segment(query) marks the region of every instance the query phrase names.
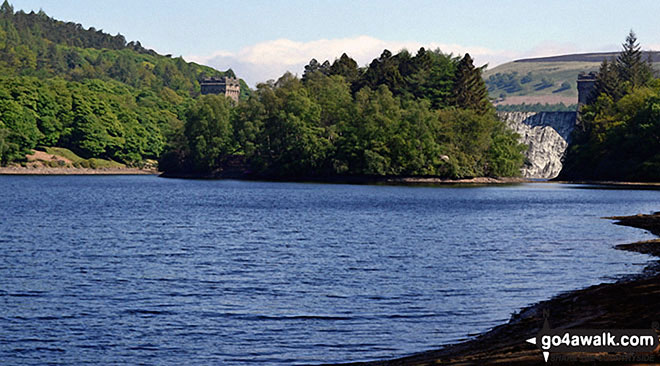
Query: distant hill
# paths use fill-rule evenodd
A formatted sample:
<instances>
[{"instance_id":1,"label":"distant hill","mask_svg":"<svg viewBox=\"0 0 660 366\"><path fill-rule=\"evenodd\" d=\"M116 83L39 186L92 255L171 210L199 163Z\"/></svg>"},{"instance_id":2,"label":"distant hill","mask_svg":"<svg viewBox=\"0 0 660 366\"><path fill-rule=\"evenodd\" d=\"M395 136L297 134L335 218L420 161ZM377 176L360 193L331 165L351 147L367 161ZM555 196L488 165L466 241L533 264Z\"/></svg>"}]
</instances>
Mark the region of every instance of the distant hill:
<instances>
[{"instance_id":1,"label":"distant hill","mask_svg":"<svg viewBox=\"0 0 660 366\"><path fill-rule=\"evenodd\" d=\"M490 97L494 100L496 105L543 104L553 104L562 103L569 105L577 103L577 77L579 73L597 71L603 59L610 59L617 56L619 52L605 52L603 53L595 53L575 54L525 59L510 62L485 71L483 75L487 85ZM650 57L656 69L660 69L660 52L650 51L645 52L645 58Z\"/></svg>"},{"instance_id":2,"label":"distant hill","mask_svg":"<svg viewBox=\"0 0 660 366\"><path fill-rule=\"evenodd\" d=\"M594 53L574 54L554 56L533 58L524 59L513 61L517 63L526 62L536 62L534 63L543 62L595 62L600 63L605 59L609 59L617 57L619 53L617 52L601 52L599 53ZM647 58L651 57L652 62L660 62L660 51L644 51L644 58L649 59Z\"/></svg>"}]
</instances>

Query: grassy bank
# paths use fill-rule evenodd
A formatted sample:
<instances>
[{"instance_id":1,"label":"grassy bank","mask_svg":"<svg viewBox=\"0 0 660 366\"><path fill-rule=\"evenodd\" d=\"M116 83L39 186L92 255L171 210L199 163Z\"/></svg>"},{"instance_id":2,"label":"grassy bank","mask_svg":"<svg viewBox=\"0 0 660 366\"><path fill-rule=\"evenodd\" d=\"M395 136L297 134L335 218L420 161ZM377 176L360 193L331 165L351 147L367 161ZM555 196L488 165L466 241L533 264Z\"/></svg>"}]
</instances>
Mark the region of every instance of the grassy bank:
<instances>
[{"instance_id":1,"label":"grassy bank","mask_svg":"<svg viewBox=\"0 0 660 366\"><path fill-rule=\"evenodd\" d=\"M111 160L95 158L85 159L77 155L69 149L58 147L43 147L33 151L25 157L25 161L19 163L15 163L5 167L0 167L0 174L7 175L79 175L102 174L157 174L156 161L145 161L141 166L133 167Z\"/></svg>"}]
</instances>

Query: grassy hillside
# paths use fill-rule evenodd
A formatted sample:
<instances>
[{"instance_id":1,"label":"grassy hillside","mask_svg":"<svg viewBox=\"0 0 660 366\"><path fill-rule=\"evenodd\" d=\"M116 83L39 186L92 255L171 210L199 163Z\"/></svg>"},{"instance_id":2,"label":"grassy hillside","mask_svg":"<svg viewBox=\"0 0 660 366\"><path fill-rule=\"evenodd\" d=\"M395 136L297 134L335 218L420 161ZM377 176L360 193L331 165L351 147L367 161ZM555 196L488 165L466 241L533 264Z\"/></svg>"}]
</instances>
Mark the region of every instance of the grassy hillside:
<instances>
[{"instance_id":1,"label":"grassy hillside","mask_svg":"<svg viewBox=\"0 0 660 366\"><path fill-rule=\"evenodd\" d=\"M548 103L549 104L563 103L567 105L577 103L577 77L579 73L584 72L598 71L600 64L605 58L610 59L618 54L613 52L611 53L596 53L567 55L519 60L507 63L485 71L484 76L491 99L495 100L496 105ZM656 69L660 69L660 52L647 52L645 57L651 56Z\"/></svg>"}]
</instances>

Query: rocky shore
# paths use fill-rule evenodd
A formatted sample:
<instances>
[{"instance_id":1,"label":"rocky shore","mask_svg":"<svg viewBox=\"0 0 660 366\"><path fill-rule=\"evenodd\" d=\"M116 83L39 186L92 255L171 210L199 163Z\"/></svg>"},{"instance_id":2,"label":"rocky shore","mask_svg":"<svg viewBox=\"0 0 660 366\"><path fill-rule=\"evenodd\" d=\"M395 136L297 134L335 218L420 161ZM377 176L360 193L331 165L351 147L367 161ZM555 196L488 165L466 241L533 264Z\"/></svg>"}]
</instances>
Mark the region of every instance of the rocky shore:
<instances>
[{"instance_id":1,"label":"rocky shore","mask_svg":"<svg viewBox=\"0 0 660 366\"><path fill-rule=\"evenodd\" d=\"M472 340L431 351L393 360L350 364L367 366L384 365L390 366L455 365L545 365L541 352L533 345L524 341L535 336L543 326L545 313L552 328L581 329L649 329L653 327L657 334L660 320L660 260L646 267L642 274L623 278L614 283L606 283L559 295L551 299L523 309L512 317L508 323L494 328ZM656 348L655 352L648 354L580 353L551 353L548 364L579 365L637 365L660 364L660 350ZM617 220L616 224L642 228L660 236L660 213L655 214L605 218ZM638 252L660 257L660 239L638 243L619 245L617 249Z\"/></svg>"}]
</instances>

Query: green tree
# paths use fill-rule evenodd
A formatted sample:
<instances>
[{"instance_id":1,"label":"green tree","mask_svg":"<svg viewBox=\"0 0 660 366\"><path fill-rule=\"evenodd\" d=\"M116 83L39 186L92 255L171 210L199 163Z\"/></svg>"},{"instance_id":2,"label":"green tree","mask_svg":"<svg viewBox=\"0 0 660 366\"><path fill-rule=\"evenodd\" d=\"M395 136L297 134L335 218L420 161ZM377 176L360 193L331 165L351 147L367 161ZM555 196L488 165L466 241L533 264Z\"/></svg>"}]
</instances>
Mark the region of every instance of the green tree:
<instances>
[{"instance_id":1,"label":"green tree","mask_svg":"<svg viewBox=\"0 0 660 366\"><path fill-rule=\"evenodd\" d=\"M343 159L348 171L354 174L379 175L395 174L399 173L398 167L392 165L392 148L404 138L397 133L401 117L400 103L387 86L381 85L376 91L364 87L356 95L353 117L343 128L338 142L339 156Z\"/></svg>"},{"instance_id":2,"label":"green tree","mask_svg":"<svg viewBox=\"0 0 660 366\"><path fill-rule=\"evenodd\" d=\"M335 60L330 67L329 71L329 75L338 75L343 77L345 81L350 84L354 83L358 79L360 75L360 71L357 62L353 59L349 57L346 53L343 53L340 58Z\"/></svg>"},{"instance_id":3,"label":"green tree","mask_svg":"<svg viewBox=\"0 0 660 366\"><path fill-rule=\"evenodd\" d=\"M327 75L330 71L330 66L329 61L325 60L323 64L320 63L314 58L310 60L309 64L305 66L303 74L302 81L305 82L313 75L317 73L322 73L320 74Z\"/></svg>"},{"instance_id":4,"label":"green tree","mask_svg":"<svg viewBox=\"0 0 660 366\"><path fill-rule=\"evenodd\" d=\"M14 14L14 9L12 5L7 1L9 0L5 0L0 7L0 14L3 16L10 16Z\"/></svg>"},{"instance_id":5,"label":"green tree","mask_svg":"<svg viewBox=\"0 0 660 366\"><path fill-rule=\"evenodd\" d=\"M620 79L624 82L629 83L631 87L636 87L646 85L651 79L653 75L653 69L649 62L642 60L643 54L641 50L641 46L637 43L637 39L635 33L631 30L626 38L626 42L622 44L623 49L617 58L616 65Z\"/></svg>"},{"instance_id":6,"label":"green tree","mask_svg":"<svg viewBox=\"0 0 660 366\"><path fill-rule=\"evenodd\" d=\"M518 139L519 136L506 128L503 124L499 124L494 129L492 135L492 141L487 153L487 158L486 175L500 177L511 177L520 176L521 172L520 167L523 165L525 157L524 153L529 147L520 143Z\"/></svg>"},{"instance_id":7,"label":"green tree","mask_svg":"<svg viewBox=\"0 0 660 366\"><path fill-rule=\"evenodd\" d=\"M493 108L488 98L488 91L481 75L481 68L476 68L470 55L466 54L457 65L456 73L453 92L455 105L460 108L473 110L481 114L492 112Z\"/></svg>"},{"instance_id":8,"label":"green tree","mask_svg":"<svg viewBox=\"0 0 660 366\"><path fill-rule=\"evenodd\" d=\"M219 167L227 156L235 150L232 127L230 120L230 102L225 96L215 95L204 95L186 112L186 121L184 133L189 146L190 156L195 169L200 172L208 172Z\"/></svg>"},{"instance_id":9,"label":"green tree","mask_svg":"<svg viewBox=\"0 0 660 366\"><path fill-rule=\"evenodd\" d=\"M352 99L349 85L342 76L336 75L330 76L326 76L320 73L318 73L309 77L306 85L309 95L321 108L320 125L329 129L338 124L345 122L350 118Z\"/></svg>"},{"instance_id":10,"label":"green tree","mask_svg":"<svg viewBox=\"0 0 660 366\"><path fill-rule=\"evenodd\" d=\"M0 100L0 128L4 128L6 136L4 145L11 153L5 153L13 158L18 158L18 155L28 153L30 149L36 148L37 143L43 136L38 128L34 112L26 108L14 101L13 100Z\"/></svg>"},{"instance_id":11,"label":"green tree","mask_svg":"<svg viewBox=\"0 0 660 366\"><path fill-rule=\"evenodd\" d=\"M445 108L453 104L452 100L457 60L451 55L442 54L441 50L431 51L427 51L421 48L413 60L415 69L414 73L406 77L411 92L416 98L430 100L432 108L437 109Z\"/></svg>"},{"instance_id":12,"label":"green tree","mask_svg":"<svg viewBox=\"0 0 660 366\"><path fill-rule=\"evenodd\" d=\"M389 50L384 50L378 59L374 59L365 73L361 82L356 85L360 88L365 86L376 90L379 86L384 85L388 87L391 92L399 93L405 90L405 81L399 71L398 61Z\"/></svg>"},{"instance_id":13,"label":"green tree","mask_svg":"<svg viewBox=\"0 0 660 366\"><path fill-rule=\"evenodd\" d=\"M604 94L615 101L619 100L624 94L623 84L619 74L617 66L615 62L609 62L606 58L601 64L596 78L595 87L590 100L594 101L599 95Z\"/></svg>"},{"instance_id":14,"label":"green tree","mask_svg":"<svg viewBox=\"0 0 660 366\"><path fill-rule=\"evenodd\" d=\"M330 143L325 130L320 124L321 108L312 100L300 81L288 72L273 85L261 84L257 93L261 98L265 111L260 139L261 143L258 148L254 160L260 172L267 175L296 177L316 175L323 171Z\"/></svg>"}]
</instances>

